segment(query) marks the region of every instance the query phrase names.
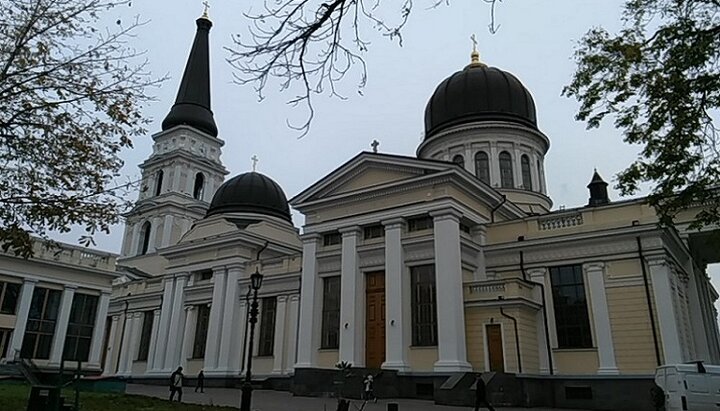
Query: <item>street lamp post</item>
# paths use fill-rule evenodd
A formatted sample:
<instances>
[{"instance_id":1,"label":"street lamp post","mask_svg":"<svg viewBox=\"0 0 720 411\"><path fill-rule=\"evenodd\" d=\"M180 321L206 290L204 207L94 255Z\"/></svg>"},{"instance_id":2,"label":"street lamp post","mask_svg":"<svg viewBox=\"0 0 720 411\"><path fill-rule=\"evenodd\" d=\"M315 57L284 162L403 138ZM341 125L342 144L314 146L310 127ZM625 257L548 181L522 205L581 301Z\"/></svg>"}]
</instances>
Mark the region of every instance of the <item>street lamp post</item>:
<instances>
[{"instance_id":1,"label":"street lamp post","mask_svg":"<svg viewBox=\"0 0 720 411\"><path fill-rule=\"evenodd\" d=\"M251 411L251 404L252 390L251 379L252 357L252 350L254 339L255 324L257 323L258 307L258 291L262 285L263 277L256 268L255 273L250 276L251 284L251 288L253 292L253 297L250 309L249 323L250 329L250 337L248 342L247 359L246 374L242 389L240 411Z\"/></svg>"}]
</instances>

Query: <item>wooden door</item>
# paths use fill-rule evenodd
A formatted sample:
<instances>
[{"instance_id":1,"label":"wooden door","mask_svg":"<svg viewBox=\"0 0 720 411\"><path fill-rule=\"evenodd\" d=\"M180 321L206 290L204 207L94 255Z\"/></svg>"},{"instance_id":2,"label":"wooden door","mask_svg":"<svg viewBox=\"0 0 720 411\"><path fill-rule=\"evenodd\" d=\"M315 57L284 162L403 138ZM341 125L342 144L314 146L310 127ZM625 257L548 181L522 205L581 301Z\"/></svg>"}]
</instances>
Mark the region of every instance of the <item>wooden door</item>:
<instances>
[{"instance_id":1,"label":"wooden door","mask_svg":"<svg viewBox=\"0 0 720 411\"><path fill-rule=\"evenodd\" d=\"M366 279L366 367L378 369L385 360L385 341L386 337L385 332L385 286L384 271L368 273Z\"/></svg>"},{"instance_id":2,"label":"wooden door","mask_svg":"<svg viewBox=\"0 0 720 411\"><path fill-rule=\"evenodd\" d=\"M487 343L488 351L488 358L490 367L490 371L497 372L504 372L504 367L503 346L501 328L499 324L490 324L486 326Z\"/></svg>"}]
</instances>

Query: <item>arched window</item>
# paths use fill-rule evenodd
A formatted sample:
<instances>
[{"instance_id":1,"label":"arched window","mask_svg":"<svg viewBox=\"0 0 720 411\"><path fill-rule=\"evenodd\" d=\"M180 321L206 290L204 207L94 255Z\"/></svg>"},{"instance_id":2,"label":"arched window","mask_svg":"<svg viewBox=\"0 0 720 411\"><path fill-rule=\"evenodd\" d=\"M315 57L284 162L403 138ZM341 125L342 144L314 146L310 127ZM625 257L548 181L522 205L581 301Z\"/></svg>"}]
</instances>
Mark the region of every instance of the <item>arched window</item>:
<instances>
[{"instance_id":1,"label":"arched window","mask_svg":"<svg viewBox=\"0 0 720 411\"><path fill-rule=\"evenodd\" d=\"M538 182L538 191L540 191L542 190L542 186L541 182L543 177L542 169L541 168L541 164L540 160L537 160L537 164Z\"/></svg>"},{"instance_id":2,"label":"arched window","mask_svg":"<svg viewBox=\"0 0 720 411\"><path fill-rule=\"evenodd\" d=\"M511 156L508 152L504 151L499 154L499 160L501 183L501 188L513 188L514 184L512 160Z\"/></svg>"},{"instance_id":3,"label":"arched window","mask_svg":"<svg viewBox=\"0 0 720 411\"><path fill-rule=\"evenodd\" d=\"M482 151L480 151L475 154L475 169L476 177L487 184L490 184L490 176L489 159L488 154Z\"/></svg>"},{"instance_id":4,"label":"arched window","mask_svg":"<svg viewBox=\"0 0 720 411\"><path fill-rule=\"evenodd\" d=\"M143 255L147 253L149 246L151 229L151 225L149 221L143 224L140 234L139 255Z\"/></svg>"},{"instance_id":5,"label":"arched window","mask_svg":"<svg viewBox=\"0 0 720 411\"><path fill-rule=\"evenodd\" d=\"M530 167L530 161L528 155L521 155L521 168L523 188L527 190L532 190L532 181Z\"/></svg>"},{"instance_id":6,"label":"arched window","mask_svg":"<svg viewBox=\"0 0 720 411\"><path fill-rule=\"evenodd\" d=\"M164 173L163 170L159 170L156 175L155 184L155 195L157 196L161 194Z\"/></svg>"},{"instance_id":7,"label":"arched window","mask_svg":"<svg viewBox=\"0 0 720 411\"><path fill-rule=\"evenodd\" d=\"M454 156L452 162L458 165L463 168L465 167L464 158L463 156L458 154Z\"/></svg>"},{"instance_id":8,"label":"arched window","mask_svg":"<svg viewBox=\"0 0 720 411\"><path fill-rule=\"evenodd\" d=\"M194 187L193 192L193 198L200 200L202 200L203 196L204 184L204 175L201 173L197 173L195 177Z\"/></svg>"}]
</instances>

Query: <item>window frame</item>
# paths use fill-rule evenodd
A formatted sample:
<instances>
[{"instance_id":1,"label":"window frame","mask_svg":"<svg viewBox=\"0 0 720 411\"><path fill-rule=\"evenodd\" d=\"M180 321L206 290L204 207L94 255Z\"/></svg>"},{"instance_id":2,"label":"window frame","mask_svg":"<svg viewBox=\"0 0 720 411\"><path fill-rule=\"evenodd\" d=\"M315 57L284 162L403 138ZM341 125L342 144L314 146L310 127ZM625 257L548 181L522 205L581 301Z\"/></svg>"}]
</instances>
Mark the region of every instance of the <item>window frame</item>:
<instances>
[{"instance_id":1,"label":"window frame","mask_svg":"<svg viewBox=\"0 0 720 411\"><path fill-rule=\"evenodd\" d=\"M589 317L587 296L585 286L584 275L581 264L549 267L549 272L555 317L555 324L558 349L576 349L593 348L593 337ZM573 303L569 303L561 299L567 299L572 295L577 301Z\"/></svg>"},{"instance_id":2,"label":"window frame","mask_svg":"<svg viewBox=\"0 0 720 411\"><path fill-rule=\"evenodd\" d=\"M490 158L488 154L484 151L477 151L474 158L475 162L475 174L478 179L489 185L491 184L490 177ZM483 178L483 173L484 175L487 178Z\"/></svg>"},{"instance_id":3,"label":"window frame","mask_svg":"<svg viewBox=\"0 0 720 411\"><path fill-rule=\"evenodd\" d=\"M409 218L406 223L408 232L414 232L433 229L434 227L434 221L433 217L426 215L420 216Z\"/></svg>"},{"instance_id":4,"label":"window frame","mask_svg":"<svg viewBox=\"0 0 720 411\"><path fill-rule=\"evenodd\" d=\"M465 168L465 160L463 155L461 154L455 154L452 159L452 163L453 163L460 166L461 168Z\"/></svg>"},{"instance_id":5,"label":"window frame","mask_svg":"<svg viewBox=\"0 0 720 411\"><path fill-rule=\"evenodd\" d=\"M201 172L196 172L193 187L193 191L192 195L194 199L203 201L204 194L205 178L204 174Z\"/></svg>"},{"instance_id":6,"label":"window frame","mask_svg":"<svg viewBox=\"0 0 720 411\"><path fill-rule=\"evenodd\" d=\"M383 224L376 224L363 227L363 240L367 240L385 237L385 230Z\"/></svg>"},{"instance_id":7,"label":"window frame","mask_svg":"<svg viewBox=\"0 0 720 411\"><path fill-rule=\"evenodd\" d=\"M499 153L498 157L500 173L500 188L514 188L514 181L513 162L512 155L507 151L504 150Z\"/></svg>"},{"instance_id":8,"label":"window frame","mask_svg":"<svg viewBox=\"0 0 720 411\"><path fill-rule=\"evenodd\" d=\"M162 187L164 176L164 171L161 169L157 171L155 178L155 196L158 196L162 194Z\"/></svg>"},{"instance_id":9,"label":"window frame","mask_svg":"<svg viewBox=\"0 0 720 411\"><path fill-rule=\"evenodd\" d=\"M87 362L89 358L90 348L95 325L99 300L99 296L80 293L75 293L73 297L70 316L68 323L62 356L65 360Z\"/></svg>"},{"instance_id":10,"label":"window frame","mask_svg":"<svg viewBox=\"0 0 720 411\"><path fill-rule=\"evenodd\" d=\"M35 287L33 294L21 350L21 357L35 359L49 359L52 348L52 343L56 330L62 296L62 291L43 287ZM47 341L47 346L41 345L41 340ZM28 345L33 345L32 349ZM39 303L40 307L36 307Z\"/></svg>"},{"instance_id":11,"label":"window frame","mask_svg":"<svg viewBox=\"0 0 720 411\"><path fill-rule=\"evenodd\" d=\"M274 295L273 297L265 297L261 299L261 310L260 323L258 339L258 347L257 356L262 357L269 357L274 355L274 346L275 326L277 310L277 299Z\"/></svg>"},{"instance_id":12,"label":"window frame","mask_svg":"<svg viewBox=\"0 0 720 411\"><path fill-rule=\"evenodd\" d=\"M135 358L139 361L147 361L149 356L150 346L150 342L152 335L152 329L154 325L154 310L143 311L143 320L141 334L138 351L137 358Z\"/></svg>"},{"instance_id":13,"label":"window frame","mask_svg":"<svg viewBox=\"0 0 720 411\"><path fill-rule=\"evenodd\" d=\"M340 306L341 308L340 298L341 276L335 276L323 277L323 300L321 322L321 349L339 349L340 316Z\"/></svg>"},{"instance_id":14,"label":"window frame","mask_svg":"<svg viewBox=\"0 0 720 411\"><path fill-rule=\"evenodd\" d=\"M412 346L419 347L437 346L438 342L437 317L437 296L435 272L435 264L425 264L425 265L410 266L411 302L411 312ZM418 278L422 276L427 278ZM429 333L427 336L423 333Z\"/></svg>"},{"instance_id":15,"label":"window frame","mask_svg":"<svg viewBox=\"0 0 720 411\"><path fill-rule=\"evenodd\" d=\"M521 173L523 188L526 190L532 190L532 178L530 166L530 160L528 154L523 154L521 157Z\"/></svg>"},{"instance_id":16,"label":"window frame","mask_svg":"<svg viewBox=\"0 0 720 411\"><path fill-rule=\"evenodd\" d=\"M335 231L323 234L323 246L326 247L332 246L339 245L342 243L342 236L339 232Z\"/></svg>"},{"instance_id":17,"label":"window frame","mask_svg":"<svg viewBox=\"0 0 720 411\"><path fill-rule=\"evenodd\" d=\"M203 359L205 355L207 340L207 334L209 326L210 308L207 304L195 305L197 311L195 333L193 341L193 349L191 359Z\"/></svg>"},{"instance_id":18,"label":"window frame","mask_svg":"<svg viewBox=\"0 0 720 411\"><path fill-rule=\"evenodd\" d=\"M0 314L15 315L17 311L17 307L20 297L22 290L22 284L4 281L0 281ZM14 296L14 304L12 304L12 309L7 309L6 305L10 305L8 298L10 286L11 287L16 290Z\"/></svg>"}]
</instances>

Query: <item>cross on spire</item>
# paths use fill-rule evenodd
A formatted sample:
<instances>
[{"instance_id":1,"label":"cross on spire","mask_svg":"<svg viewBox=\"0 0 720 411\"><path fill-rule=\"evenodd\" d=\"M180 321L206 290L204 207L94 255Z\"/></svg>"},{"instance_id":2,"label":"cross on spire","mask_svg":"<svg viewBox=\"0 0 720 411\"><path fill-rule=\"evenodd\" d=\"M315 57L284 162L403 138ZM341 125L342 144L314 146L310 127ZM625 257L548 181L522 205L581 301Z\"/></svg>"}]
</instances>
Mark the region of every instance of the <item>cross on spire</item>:
<instances>
[{"instance_id":1,"label":"cross on spire","mask_svg":"<svg viewBox=\"0 0 720 411\"><path fill-rule=\"evenodd\" d=\"M257 171L256 170L257 164L259 160L257 156L258 155L253 155L251 158L253 164L252 165L253 172Z\"/></svg>"},{"instance_id":2,"label":"cross on spire","mask_svg":"<svg viewBox=\"0 0 720 411\"><path fill-rule=\"evenodd\" d=\"M209 19L208 11L210 7L210 5L208 1L206 0L201 3L204 5L204 11L202 17L207 19L208 17Z\"/></svg>"},{"instance_id":3,"label":"cross on spire","mask_svg":"<svg viewBox=\"0 0 720 411\"><path fill-rule=\"evenodd\" d=\"M378 147L380 144L380 142L375 139L374 139L370 145L372 148L374 153L377 153L378 151Z\"/></svg>"},{"instance_id":4,"label":"cross on spire","mask_svg":"<svg viewBox=\"0 0 720 411\"><path fill-rule=\"evenodd\" d=\"M470 38L473 44L473 51L477 51L477 46L478 42L475 34L472 34Z\"/></svg>"}]
</instances>

